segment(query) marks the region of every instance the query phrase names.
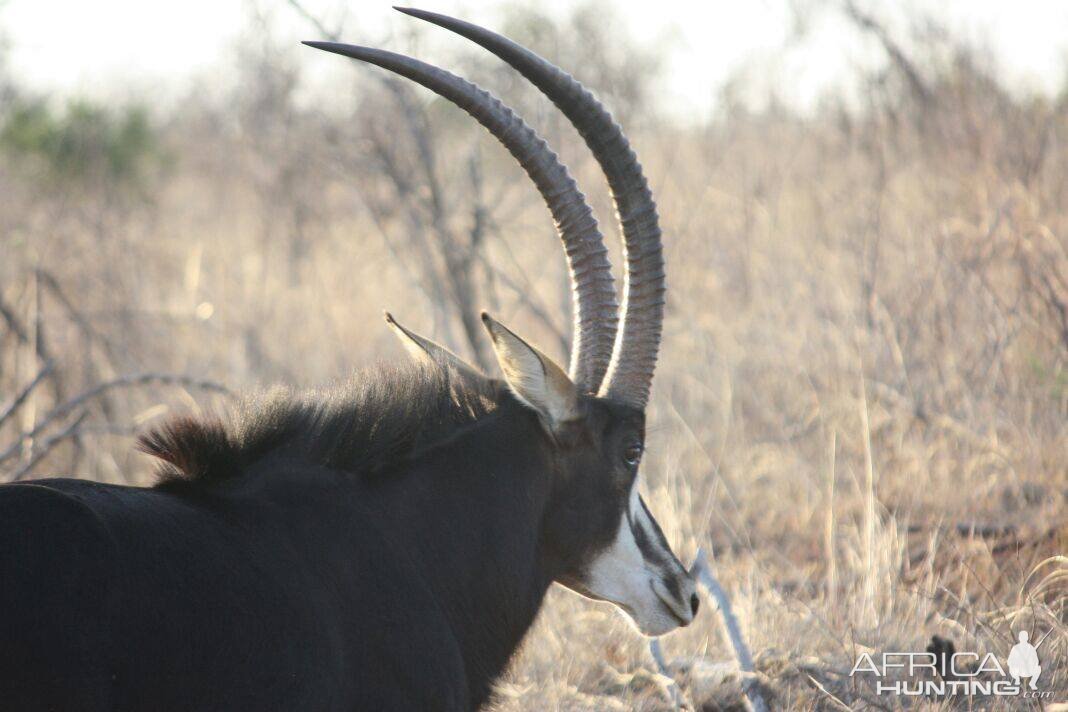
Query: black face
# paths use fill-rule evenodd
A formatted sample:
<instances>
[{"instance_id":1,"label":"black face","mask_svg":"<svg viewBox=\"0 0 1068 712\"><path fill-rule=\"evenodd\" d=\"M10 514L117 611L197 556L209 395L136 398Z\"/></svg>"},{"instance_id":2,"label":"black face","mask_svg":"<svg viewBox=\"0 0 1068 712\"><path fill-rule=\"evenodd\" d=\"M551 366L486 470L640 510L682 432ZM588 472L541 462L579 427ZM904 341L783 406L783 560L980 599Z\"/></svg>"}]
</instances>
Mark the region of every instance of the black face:
<instances>
[{"instance_id":1,"label":"black face","mask_svg":"<svg viewBox=\"0 0 1068 712\"><path fill-rule=\"evenodd\" d=\"M583 404L584 418L568 424L556 436L557 454L552 496L543 529L543 551L554 564L558 582L580 589L590 560L612 543L627 509L629 496L635 483L644 446L644 414L636 409L599 398L585 397Z\"/></svg>"},{"instance_id":2,"label":"black face","mask_svg":"<svg viewBox=\"0 0 1068 712\"><path fill-rule=\"evenodd\" d=\"M588 597L610 601L628 613L642 632L656 636L691 621L697 610L697 599L693 580L675 556L658 525L638 493L638 471L644 448L644 413L631 407L589 396L581 402L582 417L557 429L554 447L555 459L552 493L544 518L541 541L542 553L556 581Z\"/></svg>"}]
</instances>

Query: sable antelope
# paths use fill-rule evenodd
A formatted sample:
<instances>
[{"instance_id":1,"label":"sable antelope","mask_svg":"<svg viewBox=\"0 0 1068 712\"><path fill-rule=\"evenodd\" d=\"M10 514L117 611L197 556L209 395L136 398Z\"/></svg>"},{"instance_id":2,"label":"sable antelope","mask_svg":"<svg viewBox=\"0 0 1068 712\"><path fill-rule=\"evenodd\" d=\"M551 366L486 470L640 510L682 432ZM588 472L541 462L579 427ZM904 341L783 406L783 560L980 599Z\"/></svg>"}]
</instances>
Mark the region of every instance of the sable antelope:
<instances>
[{"instance_id":1,"label":"sable antelope","mask_svg":"<svg viewBox=\"0 0 1068 712\"><path fill-rule=\"evenodd\" d=\"M604 242L584 197L545 142L498 99L446 71L394 53L333 43L307 44L377 65L420 83L467 111L505 145L532 179L551 211L566 251L574 293L574 350L567 372L507 328L483 315L504 379L488 379L449 351L387 319L416 360L407 368L362 376L333 395L265 396L227 419L174 419L140 438L140 447L161 460L159 483L146 489L59 478L0 487L0 707L12 710L469 710L481 706L533 620L552 582L621 607L645 634L658 635L690 622L699 607L693 579L678 561L637 490L646 406L660 339L665 287L657 213L642 170L618 125L581 84L539 56L490 31L437 14L407 9L406 13L466 36L510 64L554 102L578 129L606 173L622 224L626 261L621 322Z\"/></svg>"}]
</instances>

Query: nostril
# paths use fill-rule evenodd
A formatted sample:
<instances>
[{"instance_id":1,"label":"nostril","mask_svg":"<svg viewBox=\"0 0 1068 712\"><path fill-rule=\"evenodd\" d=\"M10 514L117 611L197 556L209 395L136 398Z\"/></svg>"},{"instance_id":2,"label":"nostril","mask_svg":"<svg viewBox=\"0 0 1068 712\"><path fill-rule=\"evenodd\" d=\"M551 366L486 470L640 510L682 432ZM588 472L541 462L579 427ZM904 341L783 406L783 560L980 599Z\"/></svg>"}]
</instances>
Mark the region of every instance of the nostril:
<instances>
[{"instance_id":1,"label":"nostril","mask_svg":"<svg viewBox=\"0 0 1068 712\"><path fill-rule=\"evenodd\" d=\"M696 593L693 593L690 598L690 604L691 610L693 615L696 616L699 608L699 599Z\"/></svg>"}]
</instances>

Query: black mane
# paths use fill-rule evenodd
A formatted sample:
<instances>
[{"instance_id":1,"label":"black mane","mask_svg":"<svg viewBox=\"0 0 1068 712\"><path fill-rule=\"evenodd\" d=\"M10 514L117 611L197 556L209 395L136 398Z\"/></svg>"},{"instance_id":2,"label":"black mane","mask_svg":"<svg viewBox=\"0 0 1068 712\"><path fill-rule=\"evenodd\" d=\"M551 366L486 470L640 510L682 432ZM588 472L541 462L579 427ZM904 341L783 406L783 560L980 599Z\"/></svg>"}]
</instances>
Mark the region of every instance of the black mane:
<instances>
[{"instance_id":1,"label":"black mane","mask_svg":"<svg viewBox=\"0 0 1068 712\"><path fill-rule=\"evenodd\" d=\"M139 437L138 448L163 461L157 470L159 487L180 484L208 484L238 477L267 455L282 455L299 461L357 475L373 475L385 472L490 412L495 406L498 388L492 380L461 376L450 369L420 364L401 368L383 367L360 373L348 383L333 390L298 393L279 388L249 399L224 419L212 416L174 418Z\"/></svg>"}]
</instances>

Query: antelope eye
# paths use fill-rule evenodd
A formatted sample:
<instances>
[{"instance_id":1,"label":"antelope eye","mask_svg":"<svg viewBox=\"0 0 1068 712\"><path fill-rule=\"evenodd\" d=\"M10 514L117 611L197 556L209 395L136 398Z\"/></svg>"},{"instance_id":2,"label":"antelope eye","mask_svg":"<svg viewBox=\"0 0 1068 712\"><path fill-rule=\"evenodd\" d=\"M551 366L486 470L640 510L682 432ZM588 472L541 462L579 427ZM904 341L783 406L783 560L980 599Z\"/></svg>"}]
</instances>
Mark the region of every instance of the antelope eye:
<instances>
[{"instance_id":1,"label":"antelope eye","mask_svg":"<svg viewBox=\"0 0 1068 712\"><path fill-rule=\"evenodd\" d=\"M631 443L624 451L624 460L628 466L634 467L637 466L640 461L643 451L643 446L639 443Z\"/></svg>"}]
</instances>

